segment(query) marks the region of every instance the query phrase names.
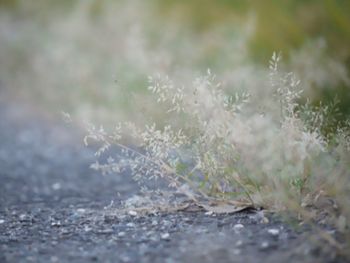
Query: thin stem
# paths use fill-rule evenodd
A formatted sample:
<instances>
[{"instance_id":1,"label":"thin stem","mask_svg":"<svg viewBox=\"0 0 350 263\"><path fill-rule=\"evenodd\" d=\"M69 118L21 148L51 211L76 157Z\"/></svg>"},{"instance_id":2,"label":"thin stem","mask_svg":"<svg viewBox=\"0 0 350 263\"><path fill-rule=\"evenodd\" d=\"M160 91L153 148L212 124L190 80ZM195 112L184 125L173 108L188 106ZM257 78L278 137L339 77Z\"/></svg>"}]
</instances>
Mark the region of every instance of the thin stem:
<instances>
[{"instance_id":1,"label":"thin stem","mask_svg":"<svg viewBox=\"0 0 350 263\"><path fill-rule=\"evenodd\" d=\"M201 190L196 187L191 180L186 177L182 175L177 173L172 167L162 160L157 160L161 162L161 164L154 160L148 156L141 153L129 147L117 142L114 142L115 145L119 147L123 148L126 150L137 154L143 158L153 163L154 164L170 173L171 173L185 181L191 188L199 193L204 197L207 198L208 196ZM165 177L173 183L177 183L177 181L170 177ZM193 196L192 198L195 202L199 202Z\"/></svg>"}]
</instances>

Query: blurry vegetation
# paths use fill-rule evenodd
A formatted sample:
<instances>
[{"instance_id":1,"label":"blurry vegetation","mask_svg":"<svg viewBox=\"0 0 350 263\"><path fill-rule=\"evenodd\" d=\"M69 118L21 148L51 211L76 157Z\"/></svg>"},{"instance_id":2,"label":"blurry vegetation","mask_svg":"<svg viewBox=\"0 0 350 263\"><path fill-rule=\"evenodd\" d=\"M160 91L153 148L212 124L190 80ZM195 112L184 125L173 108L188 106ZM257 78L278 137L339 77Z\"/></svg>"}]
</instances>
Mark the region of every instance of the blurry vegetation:
<instances>
[{"instance_id":1,"label":"blurry vegetation","mask_svg":"<svg viewBox=\"0 0 350 263\"><path fill-rule=\"evenodd\" d=\"M184 26L191 27L194 33L208 30L208 28L222 24L237 23L244 21L245 17L250 14L256 17L256 30L251 42L251 50L254 58L264 63L268 60L273 51L278 50L287 52L291 49L301 47L307 40L321 37L326 39L328 45L328 51L332 54L343 58L350 64L350 16L350 2L345 0L287 0L283 1L273 0L252 1L226 0L179 0L175 1L169 0L149 0L150 5L155 3L160 15L159 23L169 19L169 15L178 22L182 22ZM34 6L33 10L49 15L59 10L64 11L73 8L79 1L64 0L60 1L39 1L0 0L0 9L8 11L18 11L20 6ZM90 6L91 16L104 15L103 9L106 3L111 1L100 1L92 0ZM38 15L36 11L34 18Z\"/></svg>"},{"instance_id":2,"label":"blurry vegetation","mask_svg":"<svg viewBox=\"0 0 350 263\"><path fill-rule=\"evenodd\" d=\"M170 14L179 17L181 21L185 20L186 25L190 24L195 30L204 31L212 26L237 22L249 14L255 15L256 21L256 30L251 42L251 49L254 58L264 63L268 60L273 51L278 50L288 52L289 50L301 47L307 40L321 37L325 38L329 46L328 52L348 60L350 59L350 18L348 14L350 13L350 2L343 0L288 0L282 1L274 0L252 1L222 0L213 1L209 0L193 0L189 1L183 0L176 1L166 0L159 0L160 9L166 18Z\"/></svg>"},{"instance_id":3,"label":"blurry vegetation","mask_svg":"<svg viewBox=\"0 0 350 263\"><path fill-rule=\"evenodd\" d=\"M287 60L290 51L300 48L306 43L319 38L324 39L327 45L326 53L343 62L346 66L348 73L350 72L350 1L342 0L288 0L282 1L274 0L252 1L219 0L215 1L205 0L193 0L189 1L183 0L176 1L166 0L159 0L161 13L164 14L164 20L170 14L179 20L184 22L186 26L190 25L195 32L202 32L208 30L208 27L212 27L244 22L247 15L253 16L255 20L255 32L249 42L250 58L259 63L266 63L272 52L278 50L282 52ZM331 102L337 94L341 99L338 106L345 115L350 115L350 97L349 86L341 82L339 85L322 89L315 98L315 105L321 100Z\"/></svg>"},{"instance_id":4,"label":"blurry vegetation","mask_svg":"<svg viewBox=\"0 0 350 263\"><path fill-rule=\"evenodd\" d=\"M32 82L36 86L50 86L78 94L75 96L63 97L74 104L78 98L82 98L82 105L87 99L96 105L113 110L116 103L125 107L130 107L130 103L117 92L109 90L118 86L112 83L113 75L117 74L121 85L126 86L127 92L144 93L146 76L160 70L171 73L181 68L190 68L193 72L202 71L209 67L216 73L225 73L235 63L239 63L232 57L241 55L242 51L233 46L240 40L245 47L249 63L265 65L273 51L282 51L285 61L291 64L290 70L300 73L302 82L313 92L312 97L316 106L320 100L332 102L336 94L340 99L339 106L344 115L350 115L350 101L349 82L338 76L339 81L316 81L308 74L308 84L303 78L304 71L310 72L310 68L317 66L324 67L323 71L317 71L319 75L328 72L324 79L330 78L332 66L328 60L333 59L345 66L347 76L350 70L350 2L345 0L264 0L260 1L218 0L196 0L102 1L94 0L86 1L0 0L0 16L6 18L7 25L3 23L1 34L2 41L1 54L2 81L7 77L20 78L23 84L13 83L17 87L31 82L31 78L43 77L40 83ZM306 45L312 46L319 40L325 41L324 48L316 61L306 66L294 61L292 56ZM143 61L156 57L157 62L136 61L122 56L125 51L121 50L117 43L124 41L131 31L140 41L135 47L125 43L138 56L144 56ZM46 64L46 70L56 70L62 62L62 72L32 73L34 60L38 60L38 56L40 61ZM69 81L73 74L92 74L89 78L79 77L75 80ZM42 89L30 87L33 93L42 93ZM85 72L77 72L80 65L86 66ZM61 52L64 57L62 61L56 61ZM53 100L61 96L54 94ZM122 14L129 12L129 17ZM132 19L136 20L134 27Z\"/></svg>"},{"instance_id":5,"label":"blurry vegetation","mask_svg":"<svg viewBox=\"0 0 350 263\"><path fill-rule=\"evenodd\" d=\"M116 122L127 120L137 124L154 123L141 137L154 151L160 148L152 142L177 144L170 138L183 137L166 127L157 131L159 122L176 126L197 125L188 129L188 138L189 146L198 146L199 157L204 161L196 168L210 171L214 181L203 180L220 188L220 167L229 167L221 172L231 181L231 173L242 174L237 182L253 194L258 202L269 203L269 199L279 205L279 194L283 196L289 209L294 209L288 201L295 202L297 210L304 211L299 197L304 197L306 207L316 202L321 195L330 196L338 202L342 213L334 222L342 226L345 217L350 244L349 226L350 212L348 206L349 184L349 125L338 128L338 120L350 115L350 0L258 0L254 1L224 0L121 0L117 1L107 0L54 1L44 0L0 0L0 87L37 101L47 111L67 111L81 119L87 119L96 124L109 124L114 126ZM278 85L272 85L267 63L273 51L282 51L281 75L275 70ZM175 118L166 114L168 106L193 106L186 111L197 123L181 113ZM249 102L231 108L233 115L227 111L227 106L235 105L240 96L249 93ZM104 139L106 132L91 128L90 138ZM301 81L300 88L304 90L299 98L299 86L291 75L292 70ZM147 76L160 76L159 81L147 83ZM275 54L269 69L274 72L274 63L281 58ZM146 92L148 84L159 99ZM165 156L171 146L164 144ZM280 175L281 181L275 181L275 175ZM223 82L217 83L213 73ZM245 112L241 110L244 105L248 105ZM106 145L110 145L108 140L102 140ZM249 176L256 174L253 182ZM283 110L289 114L283 117Z\"/></svg>"}]
</instances>

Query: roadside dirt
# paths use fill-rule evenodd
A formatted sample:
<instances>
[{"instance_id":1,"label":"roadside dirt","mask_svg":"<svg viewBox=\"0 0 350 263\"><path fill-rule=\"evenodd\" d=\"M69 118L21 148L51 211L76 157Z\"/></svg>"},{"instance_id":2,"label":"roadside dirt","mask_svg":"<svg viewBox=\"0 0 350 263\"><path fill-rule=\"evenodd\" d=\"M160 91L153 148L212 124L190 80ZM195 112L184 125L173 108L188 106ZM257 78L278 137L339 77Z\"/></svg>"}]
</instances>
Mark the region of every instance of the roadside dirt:
<instances>
[{"instance_id":1,"label":"roadside dirt","mask_svg":"<svg viewBox=\"0 0 350 263\"><path fill-rule=\"evenodd\" d=\"M88 168L94 161L93 152L83 146L81 134L72 130L59 120L53 121L42 117L29 106L13 99L9 101L1 97L0 102L0 262L168 262L342 262L339 258L335 258L332 250L322 250L309 239L312 234L308 229L299 230L281 221L278 217L270 215L268 224L261 221L261 212L246 211L234 214L217 215L199 211L161 212L144 216L139 216L132 213L120 217L121 201L138 194L139 188L126 174L104 176Z\"/></svg>"}]
</instances>

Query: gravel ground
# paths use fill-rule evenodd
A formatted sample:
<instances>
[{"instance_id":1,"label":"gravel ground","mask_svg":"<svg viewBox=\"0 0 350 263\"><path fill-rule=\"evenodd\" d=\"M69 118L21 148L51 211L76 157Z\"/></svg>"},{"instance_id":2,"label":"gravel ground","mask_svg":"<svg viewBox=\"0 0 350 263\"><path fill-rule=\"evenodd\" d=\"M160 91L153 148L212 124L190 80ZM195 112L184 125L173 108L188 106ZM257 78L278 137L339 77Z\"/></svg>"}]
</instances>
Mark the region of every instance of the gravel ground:
<instances>
[{"instance_id":1,"label":"gravel ground","mask_svg":"<svg viewBox=\"0 0 350 263\"><path fill-rule=\"evenodd\" d=\"M227 215L215 215L196 210L187 210L175 212L166 212L140 217L132 215L117 216L121 201L138 193L138 186L124 175L113 175L103 176L88 167L94 160L93 152L82 146L81 135L58 121L54 122L38 115L34 110L13 99L9 102L0 98L0 262L236 262L341 262L330 252L325 252L306 238L312 233L308 230L297 231L274 216L269 216L269 223L261 223L261 213L248 211Z\"/></svg>"}]
</instances>

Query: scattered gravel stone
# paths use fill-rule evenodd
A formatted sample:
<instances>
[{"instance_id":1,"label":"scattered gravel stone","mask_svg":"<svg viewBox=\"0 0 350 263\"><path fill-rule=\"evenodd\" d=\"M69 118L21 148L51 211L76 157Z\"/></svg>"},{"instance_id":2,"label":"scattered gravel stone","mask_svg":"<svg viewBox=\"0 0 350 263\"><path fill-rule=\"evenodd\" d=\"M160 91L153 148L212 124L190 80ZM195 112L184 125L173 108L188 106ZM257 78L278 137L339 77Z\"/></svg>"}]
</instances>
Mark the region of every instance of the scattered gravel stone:
<instances>
[{"instance_id":1,"label":"scattered gravel stone","mask_svg":"<svg viewBox=\"0 0 350 263\"><path fill-rule=\"evenodd\" d=\"M85 227L84 225L84 230L85 232L89 232L93 229L87 225Z\"/></svg>"},{"instance_id":2,"label":"scattered gravel stone","mask_svg":"<svg viewBox=\"0 0 350 263\"><path fill-rule=\"evenodd\" d=\"M265 250L269 248L270 246L269 242L265 241L263 241L260 246L261 251L262 250Z\"/></svg>"},{"instance_id":3,"label":"scattered gravel stone","mask_svg":"<svg viewBox=\"0 0 350 263\"><path fill-rule=\"evenodd\" d=\"M27 118L28 111L21 111L21 103L13 104L14 115L7 107L0 94L0 218L0 262L16 262L59 263L78 262L90 263L97 262L142 262L147 263L202 262L244 262L255 263L263 261L272 262L303 262L305 257L307 262L346 262L314 249L314 244L307 241L304 234L308 235L312 230L297 232L287 224L283 224L281 220L270 215L265 216L261 210L256 214L246 211L233 214L215 214L198 211L185 210L172 213L164 212L144 216L136 211L136 204L143 206L143 197L132 198L126 214L122 201L139 194L139 187L132 179L128 171L121 175L112 175L101 178L101 174L89 169L89 165L95 161L94 151L83 147L80 143L82 135L56 123L39 120L36 111L35 118ZM269 229L279 229L278 240L272 238ZM305 246L313 253L304 254ZM265 217L269 224L261 224ZM237 234L243 229L245 234Z\"/></svg>"},{"instance_id":4,"label":"scattered gravel stone","mask_svg":"<svg viewBox=\"0 0 350 263\"><path fill-rule=\"evenodd\" d=\"M119 232L118 235L118 237L123 237L127 234L124 232Z\"/></svg>"},{"instance_id":5,"label":"scattered gravel stone","mask_svg":"<svg viewBox=\"0 0 350 263\"><path fill-rule=\"evenodd\" d=\"M170 236L170 234L168 233L164 233L162 234L161 235L161 239L168 240Z\"/></svg>"},{"instance_id":6,"label":"scattered gravel stone","mask_svg":"<svg viewBox=\"0 0 350 263\"><path fill-rule=\"evenodd\" d=\"M52 185L52 189L56 191L61 189L61 184L59 183L55 183Z\"/></svg>"},{"instance_id":7,"label":"scattered gravel stone","mask_svg":"<svg viewBox=\"0 0 350 263\"><path fill-rule=\"evenodd\" d=\"M233 227L234 231L238 233L239 232L244 228L244 225L242 224L235 224Z\"/></svg>"},{"instance_id":8,"label":"scattered gravel stone","mask_svg":"<svg viewBox=\"0 0 350 263\"><path fill-rule=\"evenodd\" d=\"M242 240L238 240L235 244L236 247L241 247L243 245L243 241Z\"/></svg>"},{"instance_id":9,"label":"scattered gravel stone","mask_svg":"<svg viewBox=\"0 0 350 263\"><path fill-rule=\"evenodd\" d=\"M19 221L22 222L32 222L33 218L30 216L26 214L21 214L19 217Z\"/></svg>"},{"instance_id":10,"label":"scattered gravel stone","mask_svg":"<svg viewBox=\"0 0 350 263\"><path fill-rule=\"evenodd\" d=\"M53 221L55 222L51 222L51 226L54 227L60 227L62 225L61 222L62 221Z\"/></svg>"},{"instance_id":11,"label":"scattered gravel stone","mask_svg":"<svg viewBox=\"0 0 350 263\"><path fill-rule=\"evenodd\" d=\"M272 229L268 229L268 233L272 235L273 236L278 236L280 233L279 229L271 228Z\"/></svg>"},{"instance_id":12,"label":"scattered gravel stone","mask_svg":"<svg viewBox=\"0 0 350 263\"><path fill-rule=\"evenodd\" d=\"M104 230L99 230L98 233L101 234L110 234L114 232L113 229L102 229Z\"/></svg>"},{"instance_id":13,"label":"scattered gravel stone","mask_svg":"<svg viewBox=\"0 0 350 263\"><path fill-rule=\"evenodd\" d=\"M77 211L78 213L83 214L86 212L86 209L82 208L78 208Z\"/></svg>"},{"instance_id":14,"label":"scattered gravel stone","mask_svg":"<svg viewBox=\"0 0 350 263\"><path fill-rule=\"evenodd\" d=\"M126 226L130 228L134 228L135 226L135 224L131 222L127 223Z\"/></svg>"},{"instance_id":15,"label":"scattered gravel stone","mask_svg":"<svg viewBox=\"0 0 350 263\"><path fill-rule=\"evenodd\" d=\"M136 215L137 217L137 212L132 210L131 210L127 213L130 215L135 217Z\"/></svg>"}]
</instances>

